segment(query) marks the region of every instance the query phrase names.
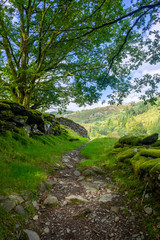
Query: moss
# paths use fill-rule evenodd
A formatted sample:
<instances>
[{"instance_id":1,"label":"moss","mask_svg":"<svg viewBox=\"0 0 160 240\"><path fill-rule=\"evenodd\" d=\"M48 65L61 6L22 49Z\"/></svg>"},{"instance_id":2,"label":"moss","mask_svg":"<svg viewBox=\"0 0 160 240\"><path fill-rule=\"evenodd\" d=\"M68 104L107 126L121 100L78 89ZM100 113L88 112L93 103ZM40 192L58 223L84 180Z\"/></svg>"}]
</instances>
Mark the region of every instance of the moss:
<instances>
[{"instance_id":1,"label":"moss","mask_svg":"<svg viewBox=\"0 0 160 240\"><path fill-rule=\"evenodd\" d=\"M118 142L114 145L114 148L123 148L124 146L122 143Z\"/></svg>"},{"instance_id":2,"label":"moss","mask_svg":"<svg viewBox=\"0 0 160 240\"><path fill-rule=\"evenodd\" d=\"M15 126L14 131L22 136L28 137L28 135L25 129L23 128L16 128Z\"/></svg>"},{"instance_id":3,"label":"moss","mask_svg":"<svg viewBox=\"0 0 160 240\"><path fill-rule=\"evenodd\" d=\"M143 156L155 158L160 158L160 150L158 149L140 149L140 155Z\"/></svg>"},{"instance_id":4,"label":"moss","mask_svg":"<svg viewBox=\"0 0 160 240\"><path fill-rule=\"evenodd\" d=\"M152 147L159 147L160 145L160 140L157 140L156 142L152 144Z\"/></svg>"},{"instance_id":5,"label":"moss","mask_svg":"<svg viewBox=\"0 0 160 240\"><path fill-rule=\"evenodd\" d=\"M143 156L142 155L141 157L139 153L135 155L131 160L132 166L134 170L135 174L139 173L137 172L141 165L147 161L149 161L149 159Z\"/></svg>"},{"instance_id":6,"label":"moss","mask_svg":"<svg viewBox=\"0 0 160 240\"><path fill-rule=\"evenodd\" d=\"M142 177L143 176L146 174L150 174L149 173L156 165L160 163L160 159L153 159L155 160L150 160L146 161L140 165L139 164L139 168L137 170L138 175Z\"/></svg>"},{"instance_id":7,"label":"moss","mask_svg":"<svg viewBox=\"0 0 160 240\"><path fill-rule=\"evenodd\" d=\"M0 110L9 110L11 108L10 105L6 104L7 103L0 102Z\"/></svg>"},{"instance_id":8,"label":"moss","mask_svg":"<svg viewBox=\"0 0 160 240\"><path fill-rule=\"evenodd\" d=\"M6 122L1 120L0 119L0 124L1 126L6 125Z\"/></svg>"},{"instance_id":9,"label":"moss","mask_svg":"<svg viewBox=\"0 0 160 240\"><path fill-rule=\"evenodd\" d=\"M123 144L127 144L130 145L135 146L140 144L141 140L139 137L133 136L125 136L119 139L119 143Z\"/></svg>"},{"instance_id":10,"label":"moss","mask_svg":"<svg viewBox=\"0 0 160 240\"><path fill-rule=\"evenodd\" d=\"M36 110L29 110L35 115L42 115L42 113L40 111Z\"/></svg>"},{"instance_id":11,"label":"moss","mask_svg":"<svg viewBox=\"0 0 160 240\"><path fill-rule=\"evenodd\" d=\"M123 162L125 160L129 158L132 158L136 153L132 147L131 149L129 149L125 151L121 152L117 155L117 159L118 161L122 161Z\"/></svg>"},{"instance_id":12,"label":"moss","mask_svg":"<svg viewBox=\"0 0 160 240\"><path fill-rule=\"evenodd\" d=\"M10 110L3 110L2 112L1 110L1 114L2 118L6 119L10 118L14 116L13 112Z\"/></svg>"},{"instance_id":13,"label":"moss","mask_svg":"<svg viewBox=\"0 0 160 240\"><path fill-rule=\"evenodd\" d=\"M151 174L155 174L156 176L156 174L160 175L160 159L155 159L158 160L158 163L155 165L154 166L150 171Z\"/></svg>"}]
</instances>

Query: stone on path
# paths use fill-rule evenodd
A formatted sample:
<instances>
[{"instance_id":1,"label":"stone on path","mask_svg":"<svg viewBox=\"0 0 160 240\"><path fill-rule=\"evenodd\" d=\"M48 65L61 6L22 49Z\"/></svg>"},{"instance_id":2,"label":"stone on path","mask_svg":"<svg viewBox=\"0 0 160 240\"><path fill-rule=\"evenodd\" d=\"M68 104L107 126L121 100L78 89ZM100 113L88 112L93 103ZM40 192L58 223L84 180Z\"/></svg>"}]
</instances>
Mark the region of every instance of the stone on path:
<instances>
[{"instance_id":1,"label":"stone on path","mask_svg":"<svg viewBox=\"0 0 160 240\"><path fill-rule=\"evenodd\" d=\"M104 174L104 171L100 168L96 166L92 166L91 169L93 171L97 174Z\"/></svg>"},{"instance_id":2,"label":"stone on path","mask_svg":"<svg viewBox=\"0 0 160 240\"><path fill-rule=\"evenodd\" d=\"M111 211L117 213L119 212L119 207L113 207L115 206L111 207Z\"/></svg>"},{"instance_id":3,"label":"stone on path","mask_svg":"<svg viewBox=\"0 0 160 240\"><path fill-rule=\"evenodd\" d=\"M43 232L47 234L48 233L50 232L49 228L47 227L45 228L44 228Z\"/></svg>"},{"instance_id":4,"label":"stone on path","mask_svg":"<svg viewBox=\"0 0 160 240\"><path fill-rule=\"evenodd\" d=\"M24 206L18 205L17 205L15 209L16 212L21 215L25 215L25 211L23 207Z\"/></svg>"},{"instance_id":5,"label":"stone on path","mask_svg":"<svg viewBox=\"0 0 160 240\"><path fill-rule=\"evenodd\" d=\"M37 233L31 230L25 229L23 231L25 234L26 240L40 240L40 238Z\"/></svg>"},{"instance_id":6,"label":"stone on path","mask_svg":"<svg viewBox=\"0 0 160 240\"><path fill-rule=\"evenodd\" d=\"M99 201L99 202L104 203L110 202L114 197L113 195L109 194L105 195L101 195Z\"/></svg>"},{"instance_id":7,"label":"stone on path","mask_svg":"<svg viewBox=\"0 0 160 240\"><path fill-rule=\"evenodd\" d=\"M75 176L80 176L82 174L77 170L75 170L74 173Z\"/></svg>"},{"instance_id":8,"label":"stone on path","mask_svg":"<svg viewBox=\"0 0 160 240\"><path fill-rule=\"evenodd\" d=\"M119 221L119 217L118 216L114 218L116 219L113 221L118 222Z\"/></svg>"},{"instance_id":9,"label":"stone on path","mask_svg":"<svg viewBox=\"0 0 160 240\"><path fill-rule=\"evenodd\" d=\"M95 172L89 169L87 169L82 172L83 176L95 176L96 175Z\"/></svg>"},{"instance_id":10,"label":"stone on path","mask_svg":"<svg viewBox=\"0 0 160 240\"><path fill-rule=\"evenodd\" d=\"M1 203L0 202L0 206L9 212L10 211L13 209L14 209L15 205L16 205L14 201L9 199L7 199Z\"/></svg>"},{"instance_id":11,"label":"stone on path","mask_svg":"<svg viewBox=\"0 0 160 240\"><path fill-rule=\"evenodd\" d=\"M51 179L48 179L44 181L46 185L53 186L56 184L56 181Z\"/></svg>"},{"instance_id":12,"label":"stone on path","mask_svg":"<svg viewBox=\"0 0 160 240\"><path fill-rule=\"evenodd\" d=\"M145 207L144 210L147 215L151 215L153 211L151 207Z\"/></svg>"},{"instance_id":13,"label":"stone on path","mask_svg":"<svg viewBox=\"0 0 160 240\"><path fill-rule=\"evenodd\" d=\"M44 201L45 206L46 205L50 205L59 203L58 199L54 196L52 195L48 195L46 199Z\"/></svg>"},{"instance_id":14,"label":"stone on path","mask_svg":"<svg viewBox=\"0 0 160 240\"><path fill-rule=\"evenodd\" d=\"M24 201L24 199L16 193L12 193L8 198L13 201L17 204L18 203L23 203Z\"/></svg>"},{"instance_id":15,"label":"stone on path","mask_svg":"<svg viewBox=\"0 0 160 240\"><path fill-rule=\"evenodd\" d=\"M66 196L65 200L71 202L77 201L84 202L88 202L88 200L79 195L71 195L67 197Z\"/></svg>"}]
</instances>

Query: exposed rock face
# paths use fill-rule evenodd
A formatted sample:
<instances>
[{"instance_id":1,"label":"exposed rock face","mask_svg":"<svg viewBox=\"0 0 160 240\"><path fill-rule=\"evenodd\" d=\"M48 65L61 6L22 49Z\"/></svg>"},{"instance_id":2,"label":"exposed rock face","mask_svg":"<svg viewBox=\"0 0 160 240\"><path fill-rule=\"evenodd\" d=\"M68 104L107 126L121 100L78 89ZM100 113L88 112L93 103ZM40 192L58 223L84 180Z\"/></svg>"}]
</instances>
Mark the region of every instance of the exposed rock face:
<instances>
[{"instance_id":1,"label":"exposed rock face","mask_svg":"<svg viewBox=\"0 0 160 240\"><path fill-rule=\"evenodd\" d=\"M59 122L57 122L54 115L46 114L42 114L41 112L34 110L28 110L24 107L16 103L3 100L1 100L0 103L0 132L3 132L7 130L12 130L18 128L24 128L29 136L36 135L34 134L43 135L43 134L47 135L51 134L55 135L59 135L61 131L60 130L60 126Z\"/></svg>"},{"instance_id":2,"label":"exposed rock face","mask_svg":"<svg viewBox=\"0 0 160 240\"><path fill-rule=\"evenodd\" d=\"M84 137L89 138L87 130L82 126L69 119L61 117L60 117L56 119L58 120L57 121L61 124L67 126L76 132L81 136Z\"/></svg>"}]
</instances>

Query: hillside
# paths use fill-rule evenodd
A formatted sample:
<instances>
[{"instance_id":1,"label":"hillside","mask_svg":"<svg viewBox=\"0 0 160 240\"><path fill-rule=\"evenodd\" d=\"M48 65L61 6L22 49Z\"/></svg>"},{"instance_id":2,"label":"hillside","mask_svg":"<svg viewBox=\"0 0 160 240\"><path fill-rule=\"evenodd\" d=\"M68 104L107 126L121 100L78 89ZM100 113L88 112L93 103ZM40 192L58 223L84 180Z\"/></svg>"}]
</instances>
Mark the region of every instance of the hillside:
<instances>
[{"instance_id":1,"label":"hillside","mask_svg":"<svg viewBox=\"0 0 160 240\"><path fill-rule=\"evenodd\" d=\"M89 133L90 138L103 137L116 137L118 138L124 135L129 134L136 135L151 134L155 132L160 133L160 115L159 110L160 104L160 100L158 100L156 105L146 104L146 105L142 102L136 103L138 104L132 103L127 105L111 106L80 111L69 114L63 116L68 118L78 123L79 123L87 129Z\"/></svg>"}]
</instances>

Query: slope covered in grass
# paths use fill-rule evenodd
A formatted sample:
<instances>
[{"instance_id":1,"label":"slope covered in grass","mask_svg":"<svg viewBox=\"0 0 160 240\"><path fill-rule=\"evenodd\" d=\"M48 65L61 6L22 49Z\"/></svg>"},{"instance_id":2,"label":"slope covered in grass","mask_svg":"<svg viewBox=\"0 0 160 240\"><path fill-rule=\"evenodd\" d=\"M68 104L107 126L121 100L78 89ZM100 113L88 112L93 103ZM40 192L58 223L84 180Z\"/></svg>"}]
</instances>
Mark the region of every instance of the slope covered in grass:
<instances>
[{"instance_id":1,"label":"slope covered in grass","mask_svg":"<svg viewBox=\"0 0 160 240\"><path fill-rule=\"evenodd\" d=\"M25 132L21 128L19 133L13 132L8 131L2 135L0 135L0 196L8 196L13 193L21 193L26 190L32 196L31 200L37 199L40 183L42 183L48 176L52 175L53 177L55 171L61 167L61 163L60 158L69 151L75 149L89 140L79 136L72 131L68 133L65 132L59 136L35 136L32 138L27 136ZM5 211L1 206L0 209L0 239L5 239L11 240L15 239L16 229L16 224L20 224L23 229L23 224L28 217L34 213L35 210L31 202L25 209L26 214L25 217L14 212L14 209L10 212ZM76 138L76 141L70 141L70 139L73 139Z\"/></svg>"}]
</instances>

